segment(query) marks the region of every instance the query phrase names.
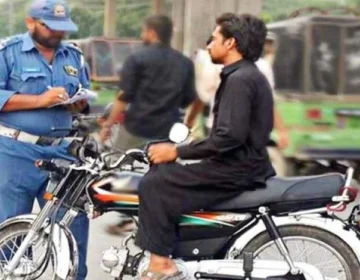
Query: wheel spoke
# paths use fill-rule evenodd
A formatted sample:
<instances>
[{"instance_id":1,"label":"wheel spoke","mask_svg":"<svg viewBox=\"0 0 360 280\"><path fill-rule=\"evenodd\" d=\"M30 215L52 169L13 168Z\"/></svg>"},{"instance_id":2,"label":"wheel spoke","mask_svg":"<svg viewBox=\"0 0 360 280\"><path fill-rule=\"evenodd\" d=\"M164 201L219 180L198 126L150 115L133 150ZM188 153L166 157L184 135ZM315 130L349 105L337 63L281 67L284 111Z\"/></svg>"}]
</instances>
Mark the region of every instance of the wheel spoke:
<instances>
[{"instance_id":1,"label":"wheel spoke","mask_svg":"<svg viewBox=\"0 0 360 280\"><path fill-rule=\"evenodd\" d=\"M307 253L309 248L305 246L305 242L303 240L302 242L303 246L302 246L304 249L301 253L299 257L298 258L299 262L304 256L304 261L307 263L309 263L309 260L306 254ZM311 251L310 249L309 255L310 255L317 250L318 246L316 248L314 245L314 249L313 247Z\"/></svg>"},{"instance_id":2,"label":"wheel spoke","mask_svg":"<svg viewBox=\"0 0 360 280\"><path fill-rule=\"evenodd\" d=\"M50 260L47 265L43 272L40 266L42 264L46 257L48 241L45 236L41 236L41 238L37 238L35 242L29 247L22 257L20 263L14 272L12 277L16 277L13 279L18 279L16 275L20 275L17 273L32 273L25 276L21 276L21 279L26 280L34 279L49 280L53 280L54 278L57 265L57 259L56 255L53 250L54 250L53 243L49 244L51 247L49 256ZM0 277L1 279L1 274L4 268L9 262L13 257L20 247L26 236L29 231L25 230L12 233L11 232L0 240Z\"/></svg>"},{"instance_id":3,"label":"wheel spoke","mask_svg":"<svg viewBox=\"0 0 360 280\"><path fill-rule=\"evenodd\" d=\"M314 266L324 275L325 279L347 280L347 273L343 263L344 261L337 251L333 248L319 240L301 236L291 236L283 238L283 239L287 247L294 262L304 262ZM274 243L271 241L264 245L256 251L254 255L257 259L278 260L284 260Z\"/></svg>"},{"instance_id":4,"label":"wheel spoke","mask_svg":"<svg viewBox=\"0 0 360 280\"><path fill-rule=\"evenodd\" d=\"M1 260L1 262L5 262L3 261L9 262L9 260L6 256L6 255L2 249L1 248L1 253L5 260Z\"/></svg>"}]
</instances>

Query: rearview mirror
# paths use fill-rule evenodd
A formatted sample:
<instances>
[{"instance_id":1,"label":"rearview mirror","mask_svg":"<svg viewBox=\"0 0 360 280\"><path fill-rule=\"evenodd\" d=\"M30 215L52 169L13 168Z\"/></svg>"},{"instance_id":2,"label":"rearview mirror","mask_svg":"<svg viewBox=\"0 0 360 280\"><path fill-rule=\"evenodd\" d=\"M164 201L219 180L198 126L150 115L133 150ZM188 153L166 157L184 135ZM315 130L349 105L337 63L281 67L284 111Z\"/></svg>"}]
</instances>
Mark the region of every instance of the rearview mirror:
<instances>
[{"instance_id":1,"label":"rearview mirror","mask_svg":"<svg viewBox=\"0 0 360 280\"><path fill-rule=\"evenodd\" d=\"M189 129L185 124L179 123L175 123L172 127L170 131L169 136L170 141L175 142L173 143L179 144L183 142L188 138L189 134Z\"/></svg>"}]
</instances>

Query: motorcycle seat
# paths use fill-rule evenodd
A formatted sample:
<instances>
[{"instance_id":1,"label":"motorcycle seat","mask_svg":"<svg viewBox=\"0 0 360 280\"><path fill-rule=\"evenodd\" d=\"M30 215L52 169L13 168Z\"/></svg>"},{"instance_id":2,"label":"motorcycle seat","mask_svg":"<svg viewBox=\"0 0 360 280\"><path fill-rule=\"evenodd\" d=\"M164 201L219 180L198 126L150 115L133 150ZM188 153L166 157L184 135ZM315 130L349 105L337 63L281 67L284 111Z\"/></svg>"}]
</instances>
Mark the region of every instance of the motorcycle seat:
<instances>
[{"instance_id":1,"label":"motorcycle seat","mask_svg":"<svg viewBox=\"0 0 360 280\"><path fill-rule=\"evenodd\" d=\"M315 200L326 200L331 201L331 198L339 194L340 190L345 184L344 176L337 173L328 174L317 176L295 177L284 178L276 177L270 178L267 182L266 187L243 192L237 196L220 204L215 205L210 209L205 210L235 210L247 208L254 208L278 203L295 202L305 202Z\"/></svg>"},{"instance_id":2,"label":"motorcycle seat","mask_svg":"<svg viewBox=\"0 0 360 280\"><path fill-rule=\"evenodd\" d=\"M279 203L286 203L290 202L299 203L310 201L323 201L330 202L332 197L338 195L345 183L344 176L338 173L330 173L325 175L315 176L293 177L284 178L278 177L273 177L268 180L266 187L252 190L246 190L235 197L231 199L215 205L205 210L210 211L223 211L247 209ZM122 172L118 174L118 179L113 184L112 191L122 193L137 195L138 191L138 185L143 175L130 172Z\"/></svg>"}]
</instances>

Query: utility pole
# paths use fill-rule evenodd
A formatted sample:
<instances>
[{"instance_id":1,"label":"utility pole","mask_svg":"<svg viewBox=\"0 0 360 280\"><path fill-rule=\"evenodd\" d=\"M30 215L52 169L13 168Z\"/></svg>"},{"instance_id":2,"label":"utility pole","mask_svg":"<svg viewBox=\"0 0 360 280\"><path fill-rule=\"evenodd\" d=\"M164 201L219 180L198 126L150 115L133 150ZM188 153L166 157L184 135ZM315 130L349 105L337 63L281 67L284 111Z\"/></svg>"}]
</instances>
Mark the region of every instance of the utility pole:
<instances>
[{"instance_id":1,"label":"utility pole","mask_svg":"<svg viewBox=\"0 0 360 280\"><path fill-rule=\"evenodd\" d=\"M165 0L152 0L153 14L163 14L165 11ZM176 2L177 2L177 0L173 1Z\"/></svg>"},{"instance_id":2,"label":"utility pole","mask_svg":"<svg viewBox=\"0 0 360 280\"><path fill-rule=\"evenodd\" d=\"M103 36L106 37L116 37L116 10L116 1L118 0L105 0L104 15L104 25ZM13 1L8 1L11 2Z\"/></svg>"},{"instance_id":3,"label":"utility pole","mask_svg":"<svg viewBox=\"0 0 360 280\"><path fill-rule=\"evenodd\" d=\"M187 0L174 0L172 6L172 18L174 26L172 46L173 45L178 51L183 52L184 44L184 27L185 7L185 1Z\"/></svg>"},{"instance_id":4,"label":"utility pole","mask_svg":"<svg viewBox=\"0 0 360 280\"><path fill-rule=\"evenodd\" d=\"M160 0L153 0L153 14L160 14L160 7L161 5Z\"/></svg>"}]
</instances>

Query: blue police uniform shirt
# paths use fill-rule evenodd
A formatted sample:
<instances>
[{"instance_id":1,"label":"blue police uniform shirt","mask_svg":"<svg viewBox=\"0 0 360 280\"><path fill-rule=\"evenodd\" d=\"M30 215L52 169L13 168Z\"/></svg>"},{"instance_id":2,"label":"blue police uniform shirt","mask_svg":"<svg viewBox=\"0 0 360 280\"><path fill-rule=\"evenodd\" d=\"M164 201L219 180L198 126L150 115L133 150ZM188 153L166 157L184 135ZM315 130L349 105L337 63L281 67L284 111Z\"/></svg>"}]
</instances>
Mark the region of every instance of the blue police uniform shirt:
<instances>
[{"instance_id":1,"label":"blue police uniform shirt","mask_svg":"<svg viewBox=\"0 0 360 280\"><path fill-rule=\"evenodd\" d=\"M0 50L0 110L14 94L40 95L47 91L49 87L64 87L71 98L74 95L80 83L84 88L89 88L90 84L82 54L80 49L70 44L64 42L57 48L51 66L37 49L29 33L24 34L11 37L1 43ZM68 135L72 122L72 113L66 108L62 106L57 106L50 108L45 108L34 110L7 112L0 112L0 123L5 126L17 129L32 134L40 136L62 137ZM26 146L30 148L44 152L55 149L52 147L42 147L17 141L20 146ZM15 141L0 136L0 151L4 149L5 142L12 143Z\"/></svg>"}]
</instances>

